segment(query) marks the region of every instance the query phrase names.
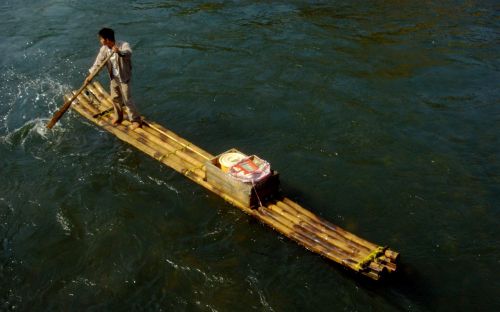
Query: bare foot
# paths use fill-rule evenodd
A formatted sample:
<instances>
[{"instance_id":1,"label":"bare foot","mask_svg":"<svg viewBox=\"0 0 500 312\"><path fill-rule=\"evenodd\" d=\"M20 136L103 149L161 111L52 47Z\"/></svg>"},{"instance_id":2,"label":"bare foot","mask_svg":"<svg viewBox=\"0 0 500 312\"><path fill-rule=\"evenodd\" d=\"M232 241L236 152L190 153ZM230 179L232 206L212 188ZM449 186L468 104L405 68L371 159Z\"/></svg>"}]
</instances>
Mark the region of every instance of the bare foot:
<instances>
[{"instance_id":1,"label":"bare foot","mask_svg":"<svg viewBox=\"0 0 500 312\"><path fill-rule=\"evenodd\" d=\"M112 123L113 126L117 126L117 125L121 124L122 120L123 119L113 118Z\"/></svg>"},{"instance_id":2,"label":"bare foot","mask_svg":"<svg viewBox=\"0 0 500 312\"><path fill-rule=\"evenodd\" d=\"M133 131L134 130L141 127L142 125L141 123L137 121L133 121L129 127L129 129Z\"/></svg>"}]
</instances>

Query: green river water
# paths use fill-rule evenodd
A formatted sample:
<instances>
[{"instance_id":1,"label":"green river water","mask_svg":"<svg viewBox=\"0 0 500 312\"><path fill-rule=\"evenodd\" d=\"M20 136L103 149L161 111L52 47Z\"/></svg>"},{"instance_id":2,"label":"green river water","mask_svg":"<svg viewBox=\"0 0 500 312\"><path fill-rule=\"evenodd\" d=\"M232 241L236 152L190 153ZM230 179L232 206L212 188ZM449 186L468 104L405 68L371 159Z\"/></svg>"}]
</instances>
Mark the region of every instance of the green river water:
<instances>
[{"instance_id":1,"label":"green river water","mask_svg":"<svg viewBox=\"0 0 500 312\"><path fill-rule=\"evenodd\" d=\"M142 1L1 0L0 13L0 311L500 311L500 101L500 7L497 1ZM215 155L234 147L267 160L280 172L283 192L318 215L362 237L401 253L400 273L384 282L373 282L307 250L151 158L69 111L52 131L44 125L63 102L62 95L79 88L99 48L96 32L103 26L114 27L118 39L130 42L134 51L133 94L140 112ZM103 74L98 79L108 88L107 77Z\"/></svg>"}]
</instances>

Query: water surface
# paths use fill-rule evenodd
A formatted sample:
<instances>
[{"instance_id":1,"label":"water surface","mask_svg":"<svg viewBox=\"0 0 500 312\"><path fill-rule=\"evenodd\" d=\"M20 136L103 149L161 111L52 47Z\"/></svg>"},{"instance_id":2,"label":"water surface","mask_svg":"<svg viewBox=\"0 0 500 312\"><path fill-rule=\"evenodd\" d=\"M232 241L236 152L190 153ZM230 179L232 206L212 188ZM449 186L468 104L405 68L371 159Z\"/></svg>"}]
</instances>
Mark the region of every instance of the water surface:
<instances>
[{"instance_id":1,"label":"water surface","mask_svg":"<svg viewBox=\"0 0 500 312\"><path fill-rule=\"evenodd\" d=\"M2 310L310 311L499 311L499 190L500 175L499 46L499 6L493 1L399 2L353 3L349 1L160 1L106 1L107 11L99 1L21 1L3 1L0 5L0 147L0 302ZM384 283L372 283L301 247L194 184L71 112L50 132L43 126L62 103L63 94L80 86L99 48L96 34L103 25L116 29L118 39L130 42L134 50L133 94L143 115L162 124L215 155L233 147L265 158L280 172L284 192L315 213L375 243L389 246L403 255L399 276ZM104 74L99 79L107 86Z\"/></svg>"}]
</instances>

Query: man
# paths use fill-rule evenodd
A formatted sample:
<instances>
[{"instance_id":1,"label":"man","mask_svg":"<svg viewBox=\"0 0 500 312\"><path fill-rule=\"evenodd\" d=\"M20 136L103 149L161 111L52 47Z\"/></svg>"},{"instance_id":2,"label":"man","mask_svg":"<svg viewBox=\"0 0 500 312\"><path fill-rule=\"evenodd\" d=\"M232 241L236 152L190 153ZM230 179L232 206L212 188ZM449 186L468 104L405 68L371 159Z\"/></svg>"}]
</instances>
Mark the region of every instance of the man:
<instances>
[{"instance_id":1,"label":"man","mask_svg":"<svg viewBox=\"0 0 500 312\"><path fill-rule=\"evenodd\" d=\"M110 78L110 91L115 115L112 122L114 126L121 124L123 117L123 109L127 114L128 118L131 123L130 129L133 130L141 126L142 122L131 96L130 84L132 67L131 60L132 51L128 42L115 41L114 31L109 28L102 28L98 34L101 47L94 63L89 70L89 74L85 81L90 82L90 76L96 71L98 66L106 59L109 54L114 53L106 65Z\"/></svg>"}]
</instances>

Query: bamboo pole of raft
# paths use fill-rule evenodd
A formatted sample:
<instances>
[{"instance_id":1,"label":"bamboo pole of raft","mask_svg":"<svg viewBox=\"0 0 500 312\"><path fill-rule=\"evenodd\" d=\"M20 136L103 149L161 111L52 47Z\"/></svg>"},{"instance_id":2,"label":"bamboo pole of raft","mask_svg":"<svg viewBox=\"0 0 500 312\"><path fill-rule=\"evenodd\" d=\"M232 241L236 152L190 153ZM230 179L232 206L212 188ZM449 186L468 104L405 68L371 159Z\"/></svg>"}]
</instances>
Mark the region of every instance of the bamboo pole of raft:
<instances>
[{"instance_id":1,"label":"bamboo pole of raft","mask_svg":"<svg viewBox=\"0 0 500 312\"><path fill-rule=\"evenodd\" d=\"M331 226L325 221L321 219L302 207L286 198L283 201L290 203L289 207L299 207L300 211L294 210L296 212L301 216L305 215L313 218L316 220L306 219L308 221L313 221L312 226L324 231L325 229L328 234L336 234L336 238L341 238L342 240L358 247L362 247L366 251L370 253L379 248L378 246L371 244L376 247L372 249L365 245L361 245L360 242L365 241L361 239L357 240L351 239L354 237L358 237L336 226ZM380 258L384 255L380 255L369 261L367 265L383 271L384 266L388 270L392 271L395 270L396 266L392 261L396 261L397 259L392 259L384 256L384 262ZM352 235L345 235L345 233L351 234ZM374 261L378 262L380 263L375 263Z\"/></svg>"},{"instance_id":2,"label":"bamboo pole of raft","mask_svg":"<svg viewBox=\"0 0 500 312\"><path fill-rule=\"evenodd\" d=\"M181 150L169 144L169 142L162 140L156 136L148 132L141 128L137 128L136 131L144 140L149 140L153 142L158 145L158 148L162 150L166 150L165 155L169 155L173 153L175 154L187 162L191 163L195 167L202 167L203 163L199 160L192 157ZM87 98L89 96L83 95ZM104 116L98 116L101 118ZM97 113L93 116L98 115ZM204 173L203 176L204 178Z\"/></svg>"},{"instance_id":3,"label":"bamboo pole of raft","mask_svg":"<svg viewBox=\"0 0 500 312\"><path fill-rule=\"evenodd\" d=\"M367 253L356 253L351 250L345 248L345 245L341 245L337 243L333 240L323 237L325 236L318 235L317 231L313 228L307 228L302 225L295 220L286 218L289 220L298 227L303 231L309 234L309 237L314 236L318 237L321 242L320 244L328 248L332 249L333 245L337 253L341 253L343 256L352 260L351 264L357 269L358 264L369 254ZM384 267L380 264L370 263L371 267L376 271L380 273L384 271ZM278 206L270 205L270 208L275 208Z\"/></svg>"},{"instance_id":4,"label":"bamboo pole of raft","mask_svg":"<svg viewBox=\"0 0 500 312\"><path fill-rule=\"evenodd\" d=\"M349 251L359 253L358 263L362 263L373 251L345 237L341 234L328 228L322 223L310 219L301 214L289 206L279 200L276 205L282 208L285 213L290 214L297 218L295 222L302 224L300 225L302 226L323 234L319 235L326 240L338 240L338 245ZM378 256L376 261L381 263L374 263L375 259L371 260L368 264L376 269L376 270L383 271L386 265L388 270L395 267L388 258L387 261L379 261L382 256ZM294 211L297 214L293 214Z\"/></svg>"},{"instance_id":5,"label":"bamboo pole of raft","mask_svg":"<svg viewBox=\"0 0 500 312\"><path fill-rule=\"evenodd\" d=\"M356 265L363 261L369 254L369 252L361 252L353 246L347 245L342 242L335 239L325 234L320 232L315 228L307 225L302 221L277 205L271 204L266 206L272 211L280 215L291 222L294 226L299 228L306 233L307 233L309 238L311 238L315 236L324 243L319 243L326 246L329 245L336 249L345 255L349 256L351 259L355 260ZM371 261L367 266L373 270L379 273L385 273L386 269L383 264Z\"/></svg>"},{"instance_id":6,"label":"bamboo pole of raft","mask_svg":"<svg viewBox=\"0 0 500 312\"><path fill-rule=\"evenodd\" d=\"M305 209L296 203L287 198L284 198L283 201L293 208L298 212L308 216L313 220L317 221L322 224L326 227L341 234L343 236L352 241L357 243L362 246L364 246L370 250L378 248L379 246L365 240L337 226L336 226L325 220L320 219L319 217L315 215L311 212Z\"/></svg>"},{"instance_id":7,"label":"bamboo pole of raft","mask_svg":"<svg viewBox=\"0 0 500 312\"><path fill-rule=\"evenodd\" d=\"M144 140L153 142L158 150L163 152L164 157L171 157L172 154L178 157L188 163L194 168L198 168L196 171L201 172L200 177L205 179L205 173L202 169L203 163L193 158L172 146L168 144L162 144L161 140L158 139L153 136L147 134L144 130L137 128L135 131L137 132L140 138L138 140L142 141Z\"/></svg>"},{"instance_id":8,"label":"bamboo pole of raft","mask_svg":"<svg viewBox=\"0 0 500 312\"><path fill-rule=\"evenodd\" d=\"M354 249L360 251L370 251L370 249L365 246L359 244L347 238L340 233L328 227L322 222L318 222L318 220L313 220L308 216L295 210L294 208L282 201L278 201L276 204L281 207L286 211L291 214L294 212L296 217L303 222L307 223L311 226L317 229L322 232L326 235L330 236L335 239L339 240L349 245Z\"/></svg>"},{"instance_id":9,"label":"bamboo pole of raft","mask_svg":"<svg viewBox=\"0 0 500 312\"><path fill-rule=\"evenodd\" d=\"M378 280L381 276L381 274L375 271L366 269L358 271L358 262L352 259L351 255L340 252L338 250L334 252L329 245L323 241L316 239L305 233L297 230L293 223L288 220L281 218L268 209L259 209L260 216L260 220L292 239L307 249L345 266L364 275L368 276L373 279ZM379 272L383 272L382 268Z\"/></svg>"},{"instance_id":10,"label":"bamboo pole of raft","mask_svg":"<svg viewBox=\"0 0 500 312\"><path fill-rule=\"evenodd\" d=\"M203 166L202 162L188 155L182 151L167 143L162 141L158 138L153 135L152 135L140 128L137 128L136 131L141 137L145 139L153 142L159 146L160 148L164 149L168 152L166 153L174 154L181 158L187 162L194 166L199 167Z\"/></svg>"},{"instance_id":11,"label":"bamboo pole of raft","mask_svg":"<svg viewBox=\"0 0 500 312\"><path fill-rule=\"evenodd\" d=\"M148 134L157 142L165 144L169 144L171 146L184 158L188 161L199 166L204 165L204 160L206 159L201 159L195 155L188 152L190 151L187 146L178 143L178 142L171 140L167 140L160 134L154 130L153 130L148 126L149 122L143 122L143 126L140 130ZM176 143L177 147L171 143Z\"/></svg>"},{"instance_id":12,"label":"bamboo pole of raft","mask_svg":"<svg viewBox=\"0 0 500 312\"><path fill-rule=\"evenodd\" d=\"M249 214L255 216L255 211L245 205L226 193L221 191L198 176L194 175L186 174L186 168L179 165L170 158L170 161L164 160L159 160L161 162L187 177L221 197L228 202ZM125 132L118 127L112 127L109 116L107 121L102 119L98 119L90 118L97 112L94 108L91 112L85 107L76 105L75 109L80 111L84 116L86 115L88 119L101 126L106 130L116 135L120 139L142 150L142 147L143 143L138 142L141 148L138 147L126 137L134 131ZM149 152L143 150L147 154L155 158L148 146L146 146ZM82 100L86 102L86 99Z\"/></svg>"},{"instance_id":13,"label":"bamboo pole of raft","mask_svg":"<svg viewBox=\"0 0 500 312\"><path fill-rule=\"evenodd\" d=\"M163 135L172 140L183 146L202 157L206 160L208 160L214 157L206 152L198 148L193 148L193 146L189 144L184 143L180 140L178 136L172 134L174 133L165 129L159 125L153 122L149 122L146 122L147 126L155 130L162 135Z\"/></svg>"},{"instance_id":14,"label":"bamboo pole of raft","mask_svg":"<svg viewBox=\"0 0 500 312\"><path fill-rule=\"evenodd\" d=\"M322 255L339 263L344 264L354 270L355 268L354 264L345 261L345 259L349 259L351 257L340 252L334 253L326 247L314 239L309 237L303 233L299 231L294 231L293 228L294 225L289 221L278 217L271 211L266 209L258 210L263 217L262 219L267 221L267 223L274 227L279 231L283 233L288 235L306 248L310 250L321 254Z\"/></svg>"},{"instance_id":15,"label":"bamboo pole of raft","mask_svg":"<svg viewBox=\"0 0 500 312\"><path fill-rule=\"evenodd\" d=\"M290 212L286 210L282 209L282 214L284 213L289 215L288 219L289 218L302 227L313 233L324 240L342 249L347 253L358 263L362 262L370 253L370 251L363 249L362 250L358 249L354 242L347 241L344 239L339 239L335 236L333 237L321 231L319 227L315 227L290 214Z\"/></svg>"},{"instance_id":16,"label":"bamboo pole of raft","mask_svg":"<svg viewBox=\"0 0 500 312\"><path fill-rule=\"evenodd\" d=\"M399 253L389 249L387 249L384 254L387 258L389 258L394 261L396 262L399 261Z\"/></svg>"},{"instance_id":17,"label":"bamboo pole of raft","mask_svg":"<svg viewBox=\"0 0 500 312\"><path fill-rule=\"evenodd\" d=\"M202 157L206 160L213 158L214 156L196 146L193 146L191 143L180 137L176 134L160 125L154 122L146 121L146 125L152 129L156 130L160 134L174 141L183 146ZM98 94L99 92L105 102L111 105L111 100L109 100L110 97L108 93L104 90L100 84L95 83L90 87L93 87Z\"/></svg>"},{"instance_id":18,"label":"bamboo pole of raft","mask_svg":"<svg viewBox=\"0 0 500 312\"><path fill-rule=\"evenodd\" d=\"M268 207L261 207L255 211L257 212L256 218L295 241L307 249L320 254L331 260L357 271L359 262L354 259L351 253L347 253L333 246L328 242L318 237L314 237L314 233L309 233L299 225L288 219L284 218ZM380 274L369 270L365 269L358 271L362 274L374 279L380 279ZM378 271L382 272L385 269L376 264Z\"/></svg>"},{"instance_id":19,"label":"bamboo pole of raft","mask_svg":"<svg viewBox=\"0 0 500 312\"><path fill-rule=\"evenodd\" d=\"M191 156L186 152L190 151L200 155L205 159L205 157L200 153L196 151L188 146L177 141L172 139L168 139L164 134L157 132L159 131L154 130L149 127L149 122L145 121L143 122L143 126L141 128L143 132L153 136L152 140L160 141L165 144L172 146L171 143L175 143L177 145L182 147L180 148L173 147L173 150L177 150L177 153L182 153L183 157L185 156L187 161L192 162L194 159L197 163L201 161ZM102 101L107 101L107 99L102 98ZM93 116L99 115L98 113Z\"/></svg>"},{"instance_id":20,"label":"bamboo pole of raft","mask_svg":"<svg viewBox=\"0 0 500 312\"><path fill-rule=\"evenodd\" d=\"M297 226L311 234L316 236L322 240L334 246L350 257L360 262L363 258L363 254L358 250L351 247L338 240L333 239L333 238L310 227L298 218L290 214L285 210L277 205L269 204L267 207L272 211L279 214L283 217L291 221Z\"/></svg>"},{"instance_id":21,"label":"bamboo pole of raft","mask_svg":"<svg viewBox=\"0 0 500 312\"><path fill-rule=\"evenodd\" d=\"M384 255L383 255L378 258L378 259L381 263L382 264L391 272L395 272L397 268L397 266L395 262L391 262L394 260L390 258L389 258Z\"/></svg>"},{"instance_id":22,"label":"bamboo pole of raft","mask_svg":"<svg viewBox=\"0 0 500 312\"><path fill-rule=\"evenodd\" d=\"M200 169L202 168L186 168L183 164L182 159L177 155L172 155L168 157L158 151L162 149L161 146L157 146L145 140L138 134L123 127L116 127L111 124L110 117L108 116L100 119L103 122L95 121L100 125L107 130L113 133L122 140L132 144L133 145L140 145L140 149L152 157L184 174L187 171L191 171L201 179L203 179L205 172ZM97 112L95 109L91 111L85 107L81 106L77 108L87 112L90 117ZM81 95L76 98L80 101L84 102L88 101ZM127 136L133 137L135 142L131 142Z\"/></svg>"},{"instance_id":23,"label":"bamboo pole of raft","mask_svg":"<svg viewBox=\"0 0 500 312\"><path fill-rule=\"evenodd\" d=\"M190 151L200 156L205 160L213 158L213 156L206 152L201 149L191 145L186 141L182 139L178 136L172 132L165 129L161 129L161 126L157 126L156 127L154 123L147 121L144 122L145 127L143 127L145 131L159 138L160 140L165 141L168 139L172 141L186 149L186 151ZM97 83L88 87L92 94L101 101L109 105L109 107L113 107L109 96L105 90Z\"/></svg>"},{"instance_id":24,"label":"bamboo pole of raft","mask_svg":"<svg viewBox=\"0 0 500 312\"><path fill-rule=\"evenodd\" d=\"M360 252L366 252L370 250L365 246L363 246L345 237L340 233L328 227L320 220L316 220L312 219L308 216L296 211L292 206L288 205L282 201L281 201L276 204L282 207L289 213L294 215L301 221L305 223L323 233L346 244L351 248Z\"/></svg>"},{"instance_id":25,"label":"bamboo pole of raft","mask_svg":"<svg viewBox=\"0 0 500 312\"><path fill-rule=\"evenodd\" d=\"M347 239L354 242L367 249L372 250L379 247L379 246L365 240L335 225L334 225L327 221L322 219L315 215L311 212L288 198L284 198L283 202L289 205L293 209L298 212L308 217L315 222L322 224L325 228L329 229L338 233Z\"/></svg>"},{"instance_id":26,"label":"bamboo pole of raft","mask_svg":"<svg viewBox=\"0 0 500 312\"><path fill-rule=\"evenodd\" d=\"M73 102L82 91L89 85L91 81L101 70L115 52L111 52L102 63L98 65L97 69L89 76L89 80L84 82L82 86L74 93L72 97L67 100L64 104L53 116L46 126L47 128L51 129L63 115L69 108Z\"/></svg>"}]
</instances>

